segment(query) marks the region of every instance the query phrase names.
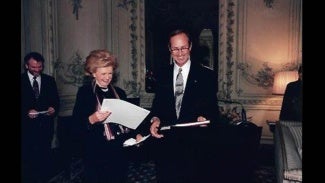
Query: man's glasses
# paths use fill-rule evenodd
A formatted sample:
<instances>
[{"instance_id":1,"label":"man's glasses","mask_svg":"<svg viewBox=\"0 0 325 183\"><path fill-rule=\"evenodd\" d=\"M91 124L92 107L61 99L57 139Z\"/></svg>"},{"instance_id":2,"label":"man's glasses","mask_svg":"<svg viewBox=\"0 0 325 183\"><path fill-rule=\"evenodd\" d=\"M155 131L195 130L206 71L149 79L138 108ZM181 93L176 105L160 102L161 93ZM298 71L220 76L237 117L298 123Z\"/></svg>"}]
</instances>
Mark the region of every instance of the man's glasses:
<instances>
[{"instance_id":1,"label":"man's glasses","mask_svg":"<svg viewBox=\"0 0 325 183\"><path fill-rule=\"evenodd\" d=\"M172 48L169 50L173 53L178 53L179 51L184 52L188 51L189 49L189 47L183 47L179 48Z\"/></svg>"}]
</instances>

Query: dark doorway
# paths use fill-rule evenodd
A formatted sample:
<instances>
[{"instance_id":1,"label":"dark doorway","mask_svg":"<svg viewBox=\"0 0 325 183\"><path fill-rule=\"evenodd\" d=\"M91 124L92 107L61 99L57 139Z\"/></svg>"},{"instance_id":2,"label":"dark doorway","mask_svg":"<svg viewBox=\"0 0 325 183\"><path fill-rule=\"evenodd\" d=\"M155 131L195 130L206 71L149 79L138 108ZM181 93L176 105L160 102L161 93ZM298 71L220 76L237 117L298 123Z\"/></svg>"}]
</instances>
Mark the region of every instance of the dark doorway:
<instances>
[{"instance_id":1,"label":"dark doorway","mask_svg":"<svg viewBox=\"0 0 325 183\"><path fill-rule=\"evenodd\" d=\"M213 39L213 43L212 50L214 62L212 69L218 71L218 48L219 2L218 0L145 0L145 1L146 49L146 92L154 92L155 75L156 71L165 65L169 65L170 55L168 49L168 36L171 31L177 28L182 28L188 30L192 37L193 42L191 60L201 61L203 56L201 52L202 48L199 43L199 37L202 30L209 29L212 31Z\"/></svg>"}]
</instances>

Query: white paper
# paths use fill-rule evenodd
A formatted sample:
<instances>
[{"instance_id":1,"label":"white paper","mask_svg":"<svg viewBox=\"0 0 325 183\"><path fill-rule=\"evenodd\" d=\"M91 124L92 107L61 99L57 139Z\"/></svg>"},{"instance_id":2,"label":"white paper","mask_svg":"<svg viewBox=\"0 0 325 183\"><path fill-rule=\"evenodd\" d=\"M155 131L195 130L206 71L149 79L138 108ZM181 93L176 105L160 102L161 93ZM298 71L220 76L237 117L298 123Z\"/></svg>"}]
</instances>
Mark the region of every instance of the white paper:
<instances>
[{"instance_id":1,"label":"white paper","mask_svg":"<svg viewBox=\"0 0 325 183\"><path fill-rule=\"evenodd\" d=\"M41 114L45 114L49 112L47 111L40 111L36 112L31 112L28 114L34 115Z\"/></svg>"},{"instance_id":2,"label":"white paper","mask_svg":"<svg viewBox=\"0 0 325 183\"><path fill-rule=\"evenodd\" d=\"M132 138L127 139L123 144L124 147L131 146L133 146L139 144L144 141L149 137L150 137L150 134L146 136L141 139L140 141L136 142L136 139Z\"/></svg>"},{"instance_id":3,"label":"white paper","mask_svg":"<svg viewBox=\"0 0 325 183\"><path fill-rule=\"evenodd\" d=\"M183 123L182 123L174 125L171 126L175 127L186 127L193 126L202 125L210 123L210 121L208 120L200 122L198 122Z\"/></svg>"},{"instance_id":4,"label":"white paper","mask_svg":"<svg viewBox=\"0 0 325 183\"><path fill-rule=\"evenodd\" d=\"M171 126L164 126L160 128L160 131L166 130L170 130L171 128Z\"/></svg>"},{"instance_id":5,"label":"white paper","mask_svg":"<svg viewBox=\"0 0 325 183\"><path fill-rule=\"evenodd\" d=\"M168 126L164 126L160 128L161 131L166 130L170 130L172 126L173 127L184 127L197 126L207 124L208 124L211 122L208 120L200 122L196 122L182 123Z\"/></svg>"},{"instance_id":6,"label":"white paper","mask_svg":"<svg viewBox=\"0 0 325 183\"><path fill-rule=\"evenodd\" d=\"M123 125L124 126L132 129L136 129L139 125L145 118L150 112L150 111L133 104L119 99L104 99L102 103L101 110L102 111L108 111L112 112L108 118L103 122L105 123L109 123L111 122Z\"/></svg>"}]
</instances>

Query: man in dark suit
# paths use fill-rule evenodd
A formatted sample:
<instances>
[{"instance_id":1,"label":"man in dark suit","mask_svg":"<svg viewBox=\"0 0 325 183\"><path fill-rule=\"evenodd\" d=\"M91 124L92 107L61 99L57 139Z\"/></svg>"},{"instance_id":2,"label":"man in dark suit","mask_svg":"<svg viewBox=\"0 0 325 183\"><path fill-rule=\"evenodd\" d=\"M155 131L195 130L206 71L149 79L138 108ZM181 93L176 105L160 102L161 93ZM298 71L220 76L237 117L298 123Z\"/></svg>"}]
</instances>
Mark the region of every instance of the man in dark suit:
<instances>
[{"instance_id":1,"label":"man in dark suit","mask_svg":"<svg viewBox=\"0 0 325 183\"><path fill-rule=\"evenodd\" d=\"M49 175L51 166L50 161L51 143L54 130L54 119L59 111L59 106L60 102L56 83L54 77L42 73L44 66L44 58L40 53L34 52L29 52L24 58L25 71L21 76L21 132L22 178L22 182L45 182Z\"/></svg>"},{"instance_id":2,"label":"man in dark suit","mask_svg":"<svg viewBox=\"0 0 325 183\"><path fill-rule=\"evenodd\" d=\"M283 99L283 100L280 113L280 120L300 121L302 121L302 66L300 66L298 70L298 80L291 82L287 84Z\"/></svg>"},{"instance_id":3,"label":"man in dark suit","mask_svg":"<svg viewBox=\"0 0 325 183\"><path fill-rule=\"evenodd\" d=\"M209 130L216 122L219 116L217 101L217 85L216 74L214 71L195 62L190 59L192 44L190 36L185 30L175 30L170 34L168 47L174 64L162 70L157 76L157 86L154 100L153 102L150 116L151 120L150 132L152 136L156 138L155 143L157 162L158 182L210 182L212 167L210 166L212 153L209 146ZM159 131L161 127L170 125L200 121L204 121L209 119L211 124L191 127L173 128L171 130Z\"/></svg>"}]
</instances>

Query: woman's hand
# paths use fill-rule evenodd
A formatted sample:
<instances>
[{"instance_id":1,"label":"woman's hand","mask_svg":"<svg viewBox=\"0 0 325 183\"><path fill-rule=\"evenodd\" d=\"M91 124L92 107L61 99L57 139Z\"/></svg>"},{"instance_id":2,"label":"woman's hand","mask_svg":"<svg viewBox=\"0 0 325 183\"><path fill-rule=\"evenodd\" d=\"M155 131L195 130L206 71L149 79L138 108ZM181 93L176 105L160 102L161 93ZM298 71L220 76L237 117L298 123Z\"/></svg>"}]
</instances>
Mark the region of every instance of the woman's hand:
<instances>
[{"instance_id":1,"label":"woman's hand","mask_svg":"<svg viewBox=\"0 0 325 183\"><path fill-rule=\"evenodd\" d=\"M38 111L34 110L36 109L33 109L29 110L28 114L29 118L32 118L33 119L38 117Z\"/></svg>"},{"instance_id":2,"label":"woman's hand","mask_svg":"<svg viewBox=\"0 0 325 183\"><path fill-rule=\"evenodd\" d=\"M158 138L162 138L163 136L163 135L158 133L159 128L160 124L160 122L159 118L155 117L152 119L152 123L150 127L150 132L152 136Z\"/></svg>"},{"instance_id":3,"label":"woman's hand","mask_svg":"<svg viewBox=\"0 0 325 183\"><path fill-rule=\"evenodd\" d=\"M96 112L89 116L89 122L92 124L99 122L101 122L105 120L111 113L110 111L96 111Z\"/></svg>"},{"instance_id":4,"label":"woman's hand","mask_svg":"<svg viewBox=\"0 0 325 183\"><path fill-rule=\"evenodd\" d=\"M136 137L136 142L138 142L144 137L140 134L137 134Z\"/></svg>"}]
</instances>

